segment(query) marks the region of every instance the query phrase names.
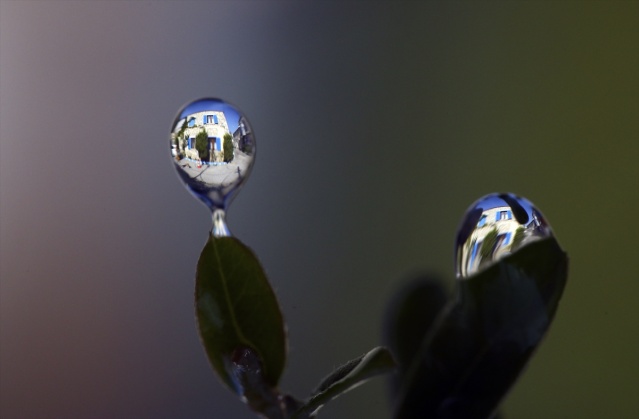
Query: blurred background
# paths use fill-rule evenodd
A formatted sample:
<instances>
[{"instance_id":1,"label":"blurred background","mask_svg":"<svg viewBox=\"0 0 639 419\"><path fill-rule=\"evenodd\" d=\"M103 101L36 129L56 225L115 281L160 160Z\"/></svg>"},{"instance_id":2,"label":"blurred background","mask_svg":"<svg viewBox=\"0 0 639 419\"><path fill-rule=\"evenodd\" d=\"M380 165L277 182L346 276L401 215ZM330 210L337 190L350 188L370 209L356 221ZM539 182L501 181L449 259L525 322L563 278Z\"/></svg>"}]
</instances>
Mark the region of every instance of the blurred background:
<instances>
[{"instance_id":1,"label":"blurred background","mask_svg":"<svg viewBox=\"0 0 639 419\"><path fill-rule=\"evenodd\" d=\"M278 295L289 326L290 352L282 388L304 398L331 369L381 343L382 316L393 293L417 272L439 272L453 284L453 240L465 208L485 193L508 190L528 198L542 210L571 259L569 282L549 335L502 406L506 418L630 418L639 416L639 268L637 239L639 135L639 3L624 1L439 3L297 2L1 1L0 6L0 414L1 418L250 418L255 417L216 378L199 343L194 320L193 295L195 264L211 227L210 213L181 184L171 164L168 138L173 118L182 104L203 96L220 97L238 106L248 116L256 135L258 156L251 178L231 206L227 220L233 233L257 252ZM320 418L389 418L384 379L376 379L327 405Z\"/></svg>"}]
</instances>

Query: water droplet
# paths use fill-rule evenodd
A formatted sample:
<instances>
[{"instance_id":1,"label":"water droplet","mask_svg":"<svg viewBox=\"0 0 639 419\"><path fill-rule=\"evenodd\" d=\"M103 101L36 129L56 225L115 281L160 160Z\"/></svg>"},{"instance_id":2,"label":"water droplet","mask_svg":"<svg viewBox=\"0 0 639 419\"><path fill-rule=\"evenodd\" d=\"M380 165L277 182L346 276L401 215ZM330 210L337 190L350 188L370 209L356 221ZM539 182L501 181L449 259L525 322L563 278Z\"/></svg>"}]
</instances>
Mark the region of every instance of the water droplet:
<instances>
[{"instance_id":1,"label":"water droplet","mask_svg":"<svg viewBox=\"0 0 639 419\"><path fill-rule=\"evenodd\" d=\"M464 279L476 273L532 241L542 238L552 236L551 228L539 210L528 200L510 193L486 195L472 204L466 212L459 228L456 241L455 258L456 275L458 279Z\"/></svg>"},{"instance_id":2,"label":"water droplet","mask_svg":"<svg viewBox=\"0 0 639 419\"><path fill-rule=\"evenodd\" d=\"M255 139L250 125L244 114L234 106L217 98L202 98L187 104L179 111L171 128L170 141L170 150L176 171L190 192L210 209L213 215L213 233L217 236L226 236L230 235L224 220L225 212L229 204L248 177L254 162L256 150Z\"/></svg>"}]
</instances>

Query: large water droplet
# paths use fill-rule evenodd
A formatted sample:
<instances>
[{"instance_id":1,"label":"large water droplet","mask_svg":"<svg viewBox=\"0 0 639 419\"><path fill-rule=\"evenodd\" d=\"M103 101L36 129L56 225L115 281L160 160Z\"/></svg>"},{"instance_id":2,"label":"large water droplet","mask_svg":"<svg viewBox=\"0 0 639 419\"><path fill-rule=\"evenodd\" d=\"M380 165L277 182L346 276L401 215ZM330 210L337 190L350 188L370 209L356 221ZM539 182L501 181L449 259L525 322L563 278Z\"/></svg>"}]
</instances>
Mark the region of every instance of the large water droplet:
<instances>
[{"instance_id":1,"label":"large water droplet","mask_svg":"<svg viewBox=\"0 0 639 419\"><path fill-rule=\"evenodd\" d=\"M243 113L234 106L216 98L203 98L187 104L179 111L171 128L170 141L171 154L177 173L190 192L211 210L213 217L213 233L217 236L226 236L230 234L224 220L225 212L229 204L248 177L254 162L256 150L254 135L247 119Z\"/></svg>"},{"instance_id":2,"label":"large water droplet","mask_svg":"<svg viewBox=\"0 0 639 419\"><path fill-rule=\"evenodd\" d=\"M459 228L456 241L455 255L456 275L458 279L464 279L478 272L533 240L552 236L551 228L539 210L528 200L510 193L486 195L472 204L466 212Z\"/></svg>"}]
</instances>

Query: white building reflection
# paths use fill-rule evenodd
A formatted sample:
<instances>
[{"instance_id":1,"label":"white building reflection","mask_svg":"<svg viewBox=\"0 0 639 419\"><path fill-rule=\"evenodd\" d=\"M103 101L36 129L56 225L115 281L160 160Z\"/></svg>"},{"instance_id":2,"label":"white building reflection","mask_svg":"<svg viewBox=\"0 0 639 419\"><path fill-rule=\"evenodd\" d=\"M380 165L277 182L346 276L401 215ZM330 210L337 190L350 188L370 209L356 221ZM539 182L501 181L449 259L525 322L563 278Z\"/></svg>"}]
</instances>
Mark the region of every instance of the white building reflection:
<instances>
[{"instance_id":1,"label":"white building reflection","mask_svg":"<svg viewBox=\"0 0 639 419\"><path fill-rule=\"evenodd\" d=\"M198 112L188 115L180 120L176 123L172 137L174 153L177 157L182 157L199 164L209 164L222 163L225 161L224 154L224 141L225 135L231 136L225 113L221 111L210 110ZM196 139L200 133L205 133L206 137L206 151L200 152L196 146Z\"/></svg>"},{"instance_id":2,"label":"white building reflection","mask_svg":"<svg viewBox=\"0 0 639 419\"><path fill-rule=\"evenodd\" d=\"M177 121L171 134L171 146L173 158L180 176L190 189L208 205L222 207L228 195L235 191L248 175L254 159L255 145L250 126L244 117L233 115L238 118L237 127L233 135L230 131L226 113L220 110L206 110L188 114Z\"/></svg>"},{"instance_id":3,"label":"white building reflection","mask_svg":"<svg viewBox=\"0 0 639 419\"><path fill-rule=\"evenodd\" d=\"M526 241L533 237L540 222L533 212L530 222L526 225L520 224L513 216L511 206L501 206L492 208L483 211L476 226L464 244L461 250L461 276L466 277L476 271L484 264L497 260L513 251Z\"/></svg>"}]
</instances>

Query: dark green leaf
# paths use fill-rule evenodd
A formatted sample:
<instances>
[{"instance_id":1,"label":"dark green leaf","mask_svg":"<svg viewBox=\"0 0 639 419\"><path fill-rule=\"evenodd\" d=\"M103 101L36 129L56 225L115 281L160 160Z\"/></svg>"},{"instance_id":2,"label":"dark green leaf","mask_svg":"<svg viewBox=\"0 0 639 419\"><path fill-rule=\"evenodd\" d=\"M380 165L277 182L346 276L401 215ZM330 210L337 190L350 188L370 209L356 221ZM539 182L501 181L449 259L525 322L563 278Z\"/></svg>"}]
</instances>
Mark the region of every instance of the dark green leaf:
<instances>
[{"instance_id":1,"label":"dark green leaf","mask_svg":"<svg viewBox=\"0 0 639 419\"><path fill-rule=\"evenodd\" d=\"M390 353L387 349L378 346L366 354L347 363L340 367L324 379L315 392L302 408L292 417L297 418L306 418L312 415L326 403L371 378L375 376L389 372L395 367L395 363Z\"/></svg>"},{"instance_id":2,"label":"dark green leaf","mask_svg":"<svg viewBox=\"0 0 639 419\"><path fill-rule=\"evenodd\" d=\"M392 299L385 315L384 334L383 332L384 342L393 354L398 364L397 373L389 376L390 388L394 396L398 389L413 360L419 353L425 336L432 326L442 308L447 304L448 296L443 285L443 281L438 277L432 274L419 276L406 285Z\"/></svg>"},{"instance_id":3,"label":"dark green leaf","mask_svg":"<svg viewBox=\"0 0 639 419\"><path fill-rule=\"evenodd\" d=\"M244 393L243 384L238 381L236 372L237 364L233 362L233 354L246 348L257 354L262 369L261 374L268 386L275 387L283 371L286 355L286 338L283 318L275 295L258 260L251 250L234 237L215 238L211 234L198 260L196 279L195 302L200 335L210 362L224 383L239 395Z\"/></svg>"},{"instance_id":4,"label":"dark green leaf","mask_svg":"<svg viewBox=\"0 0 639 419\"><path fill-rule=\"evenodd\" d=\"M441 313L423 342L422 350L412 363L404 381L396 407L396 418L488 418L493 415L504 395L514 383L551 324L567 279L567 257L554 238L547 238L529 244L485 270L458 283L457 295Z\"/></svg>"}]
</instances>

